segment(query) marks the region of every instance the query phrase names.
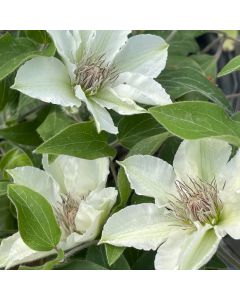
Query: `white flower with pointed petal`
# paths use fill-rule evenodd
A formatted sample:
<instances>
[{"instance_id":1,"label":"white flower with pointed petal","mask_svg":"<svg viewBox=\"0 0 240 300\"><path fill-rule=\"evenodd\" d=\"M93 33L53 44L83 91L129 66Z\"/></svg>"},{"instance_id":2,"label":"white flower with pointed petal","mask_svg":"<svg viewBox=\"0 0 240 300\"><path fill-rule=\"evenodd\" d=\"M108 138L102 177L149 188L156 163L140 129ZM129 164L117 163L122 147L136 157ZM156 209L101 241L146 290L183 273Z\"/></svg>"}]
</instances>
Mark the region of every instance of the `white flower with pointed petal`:
<instances>
[{"instance_id":1,"label":"white flower with pointed petal","mask_svg":"<svg viewBox=\"0 0 240 300\"><path fill-rule=\"evenodd\" d=\"M94 160L88 160L62 155L60 155L50 164L46 155L43 159L43 164L45 171L32 167L19 167L8 171L16 183L27 187L42 195L52 206L57 220L60 226L62 233L61 239L58 246L64 250L68 250L80 244L93 240L98 236L107 217L116 200L117 192L115 188L109 187L105 187L109 170L109 162L108 158L101 158ZM48 256L56 252L54 251L35 251L28 247L23 241L19 232L3 240L0 246L0 267L9 268L19 264L24 263Z\"/></svg>"},{"instance_id":2,"label":"white flower with pointed petal","mask_svg":"<svg viewBox=\"0 0 240 300\"><path fill-rule=\"evenodd\" d=\"M137 194L155 198L155 204L142 204L129 206L111 216L105 225L102 234L101 243L107 243L117 246L124 246L147 250L158 250L155 260L155 269L199 269L208 262L215 253L222 238L227 234L236 239L240 239L240 151L229 161L231 153L231 146L223 141L212 139L203 139L192 141L183 141L178 149L172 166L159 158L146 155L134 155L119 164L124 168L131 186Z\"/></svg>"},{"instance_id":3,"label":"white flower with pointed petal","mask_svg":"<svg viewBox=\"0 0 240 300\"><path fill-rule=\"evenodd\" d=\"M83 101L94 118L98 131L104 130L114 134L118 132L109 113L106 109L111 109L120 114L126 115L137 114L147 112L134 101L149 105L162 105L171 103L170 97L155 79L164 68L166 63L168 46L163 39L155 35L145 34L134 36L128 39L129 31L49 31L59 54L62 58L63 62L54 57L36 57L27 62L18 69L13 88L31 97L67 107L80 106Z\"/></svg>"}]
</instances>

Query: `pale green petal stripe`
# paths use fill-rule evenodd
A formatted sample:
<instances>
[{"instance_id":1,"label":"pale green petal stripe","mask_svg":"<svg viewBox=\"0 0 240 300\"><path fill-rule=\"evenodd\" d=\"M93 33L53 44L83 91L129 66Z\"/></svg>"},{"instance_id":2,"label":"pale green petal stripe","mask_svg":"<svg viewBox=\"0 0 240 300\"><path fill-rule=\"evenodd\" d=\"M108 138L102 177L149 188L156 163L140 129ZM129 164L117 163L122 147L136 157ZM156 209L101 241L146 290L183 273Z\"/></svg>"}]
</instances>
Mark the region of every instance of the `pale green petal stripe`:
<instances>
[{"instance_id":1,"label":"pale green petal stripe","mask_svg":"<svg viewBox=\"0 0 240 300\"><path fill-rule=\"evenodd\" d=\"M179 269L187 270L192 269L199 269L203 266L210 260L217 250L219 244L222 238L216 234L214 228L210 228L206 225L193 233L186 247L183 251L180 260Z\"/></svg>"},{"instance_id":2,"label":"pale green petal stripe","mask_svg":"<svg viewBox=\"0 0 240 300\"><path fill-rule=\"evenodd\" d=\"M133 101L131 99L130 94L125 97L119 97L113 89L109 87L107 87L101 91L95 96L91 97L98 105L102 107L106 107L108 109L112 109L118 113L120 114L127 115L143 113L146 113L146 110L139 106Z\"/></svg>"}]
</instances>

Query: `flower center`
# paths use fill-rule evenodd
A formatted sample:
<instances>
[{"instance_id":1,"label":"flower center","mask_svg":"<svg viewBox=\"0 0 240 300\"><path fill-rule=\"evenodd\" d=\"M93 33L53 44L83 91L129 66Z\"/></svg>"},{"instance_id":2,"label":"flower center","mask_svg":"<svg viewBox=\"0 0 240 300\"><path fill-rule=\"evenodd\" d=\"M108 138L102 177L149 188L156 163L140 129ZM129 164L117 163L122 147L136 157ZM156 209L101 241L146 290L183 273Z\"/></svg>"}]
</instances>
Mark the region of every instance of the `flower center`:
<instances>
[{"instance_id":1,"label":"flower center","mask_svg":"<svg viewBox=\"0 0 240 300\"><path fill-rule=\"evenodd\" d=\"M67 234L69 234L73 232L78 232L76 228L75 221L76 216L79 208L79 202L74 199L68 194L67 196L62 196L62 202L56 210L58 222Z\"/></svg>"},{"instance_id":2,"label":"flower center","mask_svg":"<svg viewBox=\"0 0 240 300\"><path fill-rule=\"evenodd\" d=\"M76 85L80 85L83 90L86 94L91 96L97 93L98 89L104 85L108 82L113 81L118 77L118 73L114 65L106 63L105 55L102 55L96 58L90 56L82 60L73 73L76 75L75 80Z\"/></svg>"},{"instance_id":3,"label":"flower center","mask_svg":"<svg viewBox=\"0 0 240 300\"><path fill-rule=\"evenodd\" d=\"M210 183L200 180L195 180L190 178L190 184L186 184L185 182L177 181L175 182L177 190L178 196L174 196L174 201L170 201L171 207L170 209L177 219L190 226L192 226L194 222L198 221L202 224L209 224L214 225L218 223L223 206L218 194L218 191L216 181L214 180Z\"/></svg>"}]
</instances>

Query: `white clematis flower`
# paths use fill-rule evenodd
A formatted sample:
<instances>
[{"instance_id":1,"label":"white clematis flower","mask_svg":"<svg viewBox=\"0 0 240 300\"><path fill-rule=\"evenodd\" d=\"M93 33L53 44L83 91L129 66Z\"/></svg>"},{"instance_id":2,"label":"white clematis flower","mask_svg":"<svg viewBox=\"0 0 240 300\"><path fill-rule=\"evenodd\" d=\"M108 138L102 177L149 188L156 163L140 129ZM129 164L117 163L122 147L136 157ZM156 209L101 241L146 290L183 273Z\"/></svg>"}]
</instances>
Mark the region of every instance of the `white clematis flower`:
<instances>
[{"instance_id":1,"label":"white clematis flower","mask_svg":"<svg viewBox=\"0 0 240 300\"><path fill-rule=\"evenodd\" d=\"M240 239L240 151L229 161L231 153L231 146L223 141L211 139L203 139L192 141L183 141L179 147L172 166L159 158L146 155L138 155L130 157L120 163L124 168L131 186L137 194L155 198L155 203L133 205L125 208L110 217L103 229L101 242L119 246L134 247L138 249L151 250L158 249L155 260L155 269L199 269L208 262L215 253L222 238L227 234L236 239Z\"/></svg>"},{"instance_id":2,"label":"white clematis flower","mask_svg":"<svg viewBox=\"0 0 240 300\"><path fill-rule=\"evenodd\" d=\"M36 57L27 62L18 69L13 88L31 97L67 107L80 106L83 101L94 118L98 131L104 130L114 134L118 132L109 113L105 108L115 110L118 114L129 115L147 112L135 102L151 105L162 105L171 103L170 97L155 79L164 68L166 63L168 46L163 39L155 35L145 34L134 36L129 39L127 37L130 31L49 31L62 61L54 57Z\"/></svg>"},{"instance_id":3,"label":"white clematis flower","mask_svg":"<svg viewBox=\"0 0 240 300\"><path fill-rule=\"evenodd\" d=\"M57 220L60 226L62 233L61 239L59 245L63 250L68 250L80 244L93 240L98 236L107 217L116 200L117 192L115 188L109 187L105 187L109 170L109 162L108 158L101 158L94 160L87 160L63 155L59 155L52 163L48 163L48 159L45 155L43 159L43 164L45 171L29 166L16 168L8 171L13 178L15 183L26 186L42 195L52 206ZM2 241L0 248L0 267L9 268L19 264L24 263L48 256L56 251L35 251L28 247L23 241L18 232Z\"/></svg>"}]
</instances>

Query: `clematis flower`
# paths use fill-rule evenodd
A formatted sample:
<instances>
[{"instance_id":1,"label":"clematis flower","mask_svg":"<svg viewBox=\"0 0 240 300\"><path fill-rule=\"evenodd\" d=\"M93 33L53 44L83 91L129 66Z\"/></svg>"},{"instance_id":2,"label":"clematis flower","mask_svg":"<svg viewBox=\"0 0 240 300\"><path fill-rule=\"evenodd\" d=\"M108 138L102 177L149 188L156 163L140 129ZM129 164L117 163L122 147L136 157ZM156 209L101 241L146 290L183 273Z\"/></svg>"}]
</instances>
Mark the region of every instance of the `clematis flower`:
<instances>
[{"instance_id":1,"label":"clematis flower","mask_svg":"<svg viewBox=\"0 0 240 300\"><path fill-rule=\"evenodd\" d=\"M129 31L49 31L62 61L54 57L36 57L27 62L18 69L13 88L31 97L66 107L80 106L83 101L95 120L98 131L104 130L114 134L118 132L109 113L106 109L111 109L120 114L129 115L147 112L134 102L150 105L162 105L171 103L170 97L155 79L164 68L166 63L168 46L163 39L155 35L145 34L134 36L128 39Z\"/></svg>"},{"instance_id":2,"label":"clematis flower","mask_svg":"<svg viewBox=\"0 0 240 300\"><path fill-rule=\"evenodd\" d=\"M145 250L156 250L155 269L199 269L208 262L215 253L222 238L227 234L236 239L240 239L240 150L229 160L231 153L231 146L223 141L211 139L202 139L193 141L183 141L177 151L172 166L159 158L146 155L135 155L120 163L124 168L131 186L137 194L155 198L155 203L146 203L127 207L116 213L109 218L103 229L101 242L119 246L133 247Z\"/></svg>"},{"instance_id":3,"label":"clematis flower","mask_svg":"<svg viewBox=\"0 0 240 300\"><path fill-rule=\"evenodd\" d=\"M94 160L88 160L62 155L60 155L50 164L46 155L43 160L44 171L34 167L19 167L8 171L16 183L27 187L42 195L51 204L62 233L59 245L63 250L68 250L83 243L93 240L98 236L109 213L116 200L117 194L116 189L111 187L105 188L107 177L109 173L109 162L108 158L101 158ZM0 267L4 267L9 268L19 264L39 259L50 255L57 252L53 251L34 251L25 244L20 236L19 231L11 236L3 240L0 247Z\"/></svg>"}]
</instances>

